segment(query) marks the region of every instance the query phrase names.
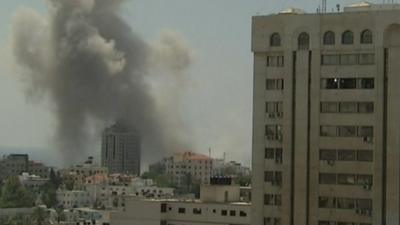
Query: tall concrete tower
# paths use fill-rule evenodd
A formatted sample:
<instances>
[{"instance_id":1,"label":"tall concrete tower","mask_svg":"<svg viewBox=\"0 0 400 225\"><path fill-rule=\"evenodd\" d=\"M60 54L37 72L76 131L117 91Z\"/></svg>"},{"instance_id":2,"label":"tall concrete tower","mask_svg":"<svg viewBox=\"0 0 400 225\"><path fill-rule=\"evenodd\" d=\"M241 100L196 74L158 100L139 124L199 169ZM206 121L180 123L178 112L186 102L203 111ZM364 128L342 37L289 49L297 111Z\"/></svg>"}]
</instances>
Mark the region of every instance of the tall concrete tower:
<instances>
[{"instance_id":1,"label":"tall concrete tower","mask_svg":"<svg viewBox=\"0 0 400 225\"><path fill-rule=\"evenodd\" d=\"M128 125L122 121L118 121L118 122L110 127L106 128L103 132L102 137L102 149L101 156L102 166L107 167L110 173L119 173L136 175L140 175L141 149L141 141L139 132L134 128Z\"/></svg>"}]
</instances>

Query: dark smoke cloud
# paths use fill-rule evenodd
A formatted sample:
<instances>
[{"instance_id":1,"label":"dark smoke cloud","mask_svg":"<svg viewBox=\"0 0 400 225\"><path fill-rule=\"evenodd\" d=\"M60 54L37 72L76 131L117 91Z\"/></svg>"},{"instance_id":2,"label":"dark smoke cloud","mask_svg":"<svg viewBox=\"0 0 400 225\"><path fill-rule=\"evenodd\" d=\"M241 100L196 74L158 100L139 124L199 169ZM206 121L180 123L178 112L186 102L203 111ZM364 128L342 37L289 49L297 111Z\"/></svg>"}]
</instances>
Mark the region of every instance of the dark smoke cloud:
<instances>
[{"instance_id":1,"label":"dark smoke cloud","mask_svg":"<svg viewBox=\"0 0 400 225\"><path fill-rule=\"evenodd\" d=\"M177 118L176 104L160 104L160 100L155 98L149 80L162 78L163 74L178 85L184 85L182 72L192 63L190 51L180 36L172 31L162 32L160 39L153 44L149 44L140 39L117 13L122 1L116 0L48 0L49 16L43 16L30 9L19 9L14 18L12 37L15 62L27 85L28 99L42 100L48 98L54 109L56 120L56 141L67 162L80 160L84 152L89 148L88 143L91 120L104 125L113 123L116 119L123 119L140 130L143 139L144 155L149 155L179 148L185 148L187 143L179 139L179 131L185 131L184 124ZM174 96L179 94L174 87L162 94ZM148 76L151 71L159 75Z\"/></svg>"}]
</instances>

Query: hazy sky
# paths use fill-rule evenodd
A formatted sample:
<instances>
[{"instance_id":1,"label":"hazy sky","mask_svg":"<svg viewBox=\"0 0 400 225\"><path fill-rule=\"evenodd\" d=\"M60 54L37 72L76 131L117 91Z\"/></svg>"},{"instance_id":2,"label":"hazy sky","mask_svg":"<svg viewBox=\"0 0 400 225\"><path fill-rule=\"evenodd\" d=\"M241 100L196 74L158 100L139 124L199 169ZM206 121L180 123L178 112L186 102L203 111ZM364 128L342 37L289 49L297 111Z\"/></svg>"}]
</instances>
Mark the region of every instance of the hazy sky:
<instances>
[{"instance_id":1,"label":"hazy sky","mask_svg":"<svg viewBox=\"0 0 400 225\"><path fill-rule=\"evenodd\" d=\"M191 129L194 142L193 149L208 154L208 147L212 148L213 156L222 157L223 152L227 152L227 159L240 161L249 165L251 157L252 69L252 57L250 49L251 21L251 15L274 13L289 7L302 8L309 12L314 12L320 1L313 0L134 0L127 0L121 11L122 16L131 24L133 30L149 42L156 39L162 29L172 29L182 34L193 51L194 55L194 61L187 75L191 84L185 91L180 104L180 115ZM46 150L39 153L51 152L50 140L54 132L53 128L55 122L48 105L27 103L23 87L23 83L18 75L9 73L8 65L11 59L8 50L7 41L10 31L10 25L14 12L20 7L31 7L43 13L47 12L43 0L1 0L0 5L0 49L1 53L0 72L0 147L32 147ZM344 0L328 1L328 9L332 8L338 3L345 5L358 1ZM93 146L93 155L99 152L99 146Z\"/></svg>"}]
</instances>

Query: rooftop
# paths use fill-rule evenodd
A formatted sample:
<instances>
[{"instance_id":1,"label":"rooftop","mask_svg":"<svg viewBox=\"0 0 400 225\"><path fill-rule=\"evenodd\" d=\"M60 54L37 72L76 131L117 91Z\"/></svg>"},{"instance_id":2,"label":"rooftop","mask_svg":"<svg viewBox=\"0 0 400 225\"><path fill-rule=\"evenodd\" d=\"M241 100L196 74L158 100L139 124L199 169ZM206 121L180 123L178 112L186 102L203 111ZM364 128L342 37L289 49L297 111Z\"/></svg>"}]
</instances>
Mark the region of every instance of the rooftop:
<instances>
[{"instance_id":1,"label":"rooftop","mask_svg":"<svg viewBox=\"0 0 400 225\"><path fill-rule=\"evenodd\" d=\"M337 5L335 9L331 12L327 11L328 12L321 12L319 8L317 11L317 14L338 13L356 12L375 11L385 11L396 10L400 10L400 4L395 3L377 4L366 1L361 1L361 2L350 4L352 5L344 6L342 11L341 9L341 5ZM290 14L292 15L307 14L306 10L291 7L291 8L286 9L279 12L279 14Z\"/></svg>"}]
</instances>

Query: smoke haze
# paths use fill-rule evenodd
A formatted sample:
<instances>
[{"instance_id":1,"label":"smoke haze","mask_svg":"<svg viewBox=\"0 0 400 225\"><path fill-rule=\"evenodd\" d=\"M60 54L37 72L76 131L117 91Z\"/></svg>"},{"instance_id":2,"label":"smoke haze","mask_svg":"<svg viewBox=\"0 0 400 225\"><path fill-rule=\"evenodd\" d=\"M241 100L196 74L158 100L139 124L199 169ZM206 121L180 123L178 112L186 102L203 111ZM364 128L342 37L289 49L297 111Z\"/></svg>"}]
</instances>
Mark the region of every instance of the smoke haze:
<instances>
[{"instance_id":1,"label":"smoke haze","mask_svg":"<svg viewBox=\"0 0 400 225\"><path fill-rule=\"evenodd\" d=\"M92 132L94 126L97 130L118 120L123 119L141 131L143 146L143 155L148 158L163 152L187 147L190 141L188 136L189 130L178 117L177 103L180 92L186 84L185 71L191 63L192 59L190 50L182 37L174 31L162 31L158 40L150 45L137 36L117 13L123 1L117 0L47 0L49 15L43 16L30 9L19 9L14 17L12 27L12 40L15 63L26 85L27 98L31 101L38 102L48 99L55 113L56 123L55 142L68 163L75 162L82 159L82 153L94 148L88 145L88 140L97 132Z\"/></svg>"}]
</instances>

